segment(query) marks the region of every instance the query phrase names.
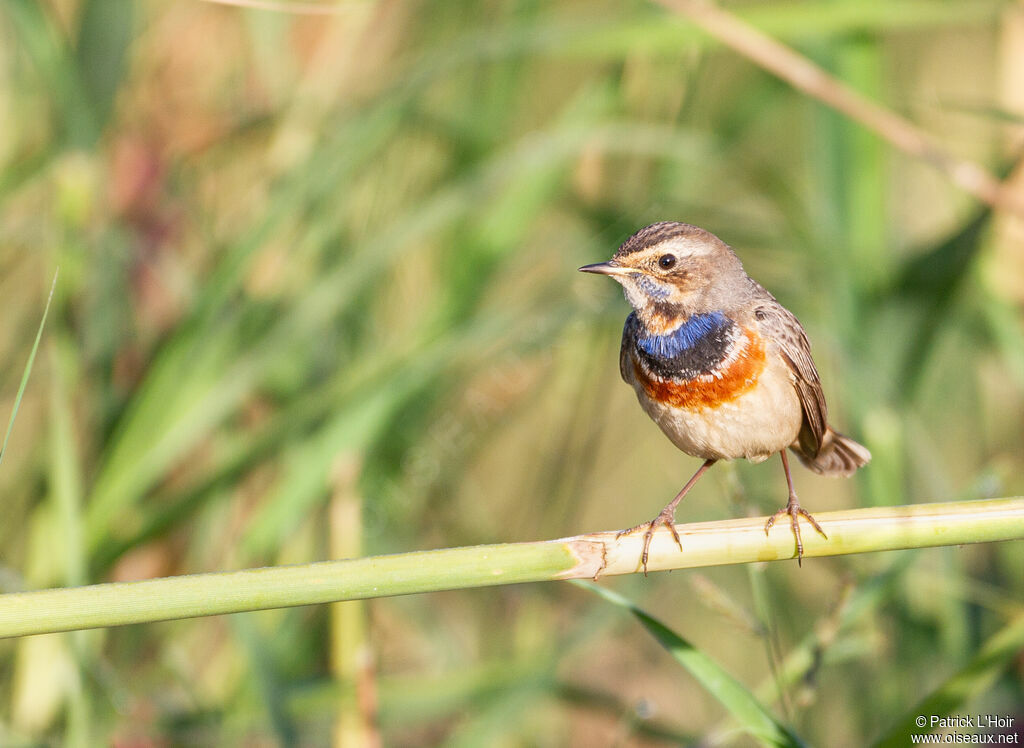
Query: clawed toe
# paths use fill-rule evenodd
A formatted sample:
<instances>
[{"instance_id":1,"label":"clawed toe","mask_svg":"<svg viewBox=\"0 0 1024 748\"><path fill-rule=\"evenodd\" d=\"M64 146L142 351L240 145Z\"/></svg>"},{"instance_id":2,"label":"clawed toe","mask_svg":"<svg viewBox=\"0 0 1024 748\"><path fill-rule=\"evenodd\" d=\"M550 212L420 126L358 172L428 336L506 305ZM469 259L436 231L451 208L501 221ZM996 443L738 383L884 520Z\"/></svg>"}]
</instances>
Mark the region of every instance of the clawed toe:
<instances>
[{"instance_id":1,"label":"clawed toe","mask_svg":"<svg viewBox=\"0 0 1024 748\"><path fill-rule=\"evenodd\" d=\"M798 565L802 566L802 559L804 551L799 523L799 517L804 516L823 538L828 539L827 535L815 518L806 510L802 508L794 494L787 505L773 514L767 521L765 525L765 531L767 535L779 516L789 515L792 530L796 540Z\"/></svg>"},{"instance_id":2,"label":"clawed toe","mask_svg":"<svg viewBox=\"0 0 1024 748\"><path fill-rule=\"evenodd\" d=\"M642 529L644 530L643 541L643 548L641 556L641 563L644 575L647 575L648 567L649 549L654 532L658 525L665 525L671 533L678 547L682 551L681 539L675 527L674 513L666 508L657 516L648 522L620 531L616 535L616 539Z\"/></svg>"}]
</instances>

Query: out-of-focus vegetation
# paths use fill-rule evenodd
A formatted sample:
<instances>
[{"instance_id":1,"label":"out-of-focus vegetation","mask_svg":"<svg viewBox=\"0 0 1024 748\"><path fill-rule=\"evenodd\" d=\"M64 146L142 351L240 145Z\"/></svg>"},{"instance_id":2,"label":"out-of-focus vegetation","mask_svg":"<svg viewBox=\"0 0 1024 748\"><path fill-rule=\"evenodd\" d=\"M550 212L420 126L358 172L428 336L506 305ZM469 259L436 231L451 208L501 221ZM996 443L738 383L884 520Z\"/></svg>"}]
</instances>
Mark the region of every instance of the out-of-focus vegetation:
<instances>
[{"instance_id":1,"label":"out-of-focus vegetation","mask_svg":"<svg viewBox=\"0 0 1024 748\"><path fill-rule=\"evenodd\" d=\"M0 585L6 591L476 543L532 539L629 526L653 516L697 465L665 441L618 378L617 348L626 306L613 284L575 273L576 266L606 258L631 231L658 219L686 220L712 230L738 249L748 270L800 316L814 343L835 423L870 446L874 461L850 482L795 475L804 505L815 510L1024 492L1024 230L1020 220L988 213L929 169L726 51L656 5L638 2L338 2L328 16L273 12L200 3L6 0L0 7L0 415L6 422L57 265L62 272L38 357L0 473ZM506 745L664 744L696 738L743 745L721 706L619 609L578 588L550 584L391 599L0 642L0 742L307 744L379 734L387 744ZM853 747L880 736L974 657L1024 606L1024 543L1007 543L606 581L733 673L810 743ZM726 6L936 135L945 148L1012 176L1024 126L1024 7L990 0L835 1ZM681 520L773 511L785 500L783 471L772 463L716 468L684 503ZM1024 717L1024 659L973 683L954 710Z\"/></svg>"}]
</instances>

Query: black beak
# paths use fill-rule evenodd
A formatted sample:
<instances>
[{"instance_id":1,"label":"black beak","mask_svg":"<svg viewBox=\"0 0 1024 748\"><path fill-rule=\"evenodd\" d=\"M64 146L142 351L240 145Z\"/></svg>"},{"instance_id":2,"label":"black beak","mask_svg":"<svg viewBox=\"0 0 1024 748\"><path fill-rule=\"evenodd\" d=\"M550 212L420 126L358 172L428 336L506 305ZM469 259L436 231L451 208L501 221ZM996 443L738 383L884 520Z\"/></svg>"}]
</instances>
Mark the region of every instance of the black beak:
<instances>
[{"instance_id":1,"label":"black beak","mask_svg":"<svg viewBox=\"0 0 1024 748\"><path fill-rule=\"evenodd\" d=\"M608 262L586 265L577 269L581 272L608 275L619 275L629 272L617 264L613 264L613 261Z\"/></svg>"}]
</instances>

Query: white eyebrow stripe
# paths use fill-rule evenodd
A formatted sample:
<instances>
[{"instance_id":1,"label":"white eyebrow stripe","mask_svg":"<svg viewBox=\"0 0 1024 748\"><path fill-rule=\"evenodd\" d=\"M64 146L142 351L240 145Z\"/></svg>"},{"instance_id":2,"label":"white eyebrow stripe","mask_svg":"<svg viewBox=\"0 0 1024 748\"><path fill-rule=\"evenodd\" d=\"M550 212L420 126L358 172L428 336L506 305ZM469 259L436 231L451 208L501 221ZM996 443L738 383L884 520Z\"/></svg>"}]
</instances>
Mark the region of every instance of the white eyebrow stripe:
<instances>
[{"instance_id":1,"label":"white eyebrow stripe","mask_svg":"<svg viewBox=\"0 0 1024 748\"><path fill-rule=\"evenodd\" d=\"M641 259L650 259L655 260L665 254L672 254L681 260L711 254L712 248L704 245L692 246L673 246L672 240L670 240L644 251L641 255Z\"/></svg>"}]
</instances>

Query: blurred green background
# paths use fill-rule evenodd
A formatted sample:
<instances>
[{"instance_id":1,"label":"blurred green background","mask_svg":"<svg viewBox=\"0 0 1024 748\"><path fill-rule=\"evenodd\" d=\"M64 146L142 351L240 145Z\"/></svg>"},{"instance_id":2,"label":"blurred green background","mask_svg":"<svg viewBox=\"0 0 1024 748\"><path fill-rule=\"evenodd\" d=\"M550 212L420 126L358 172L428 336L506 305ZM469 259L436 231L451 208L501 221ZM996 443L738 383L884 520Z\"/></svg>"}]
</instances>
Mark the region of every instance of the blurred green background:
<instances>
[{"instance_id":1,"label":"blurred green background","mask_svg":"<svg viewBox=\"0 0 1024 748\"><path fill-rule=\"evenodd\" d=\"M631 526L654 515L698 466L660 435L618 376L617 354L626 305L614 283L577 274L578 265L607 259L625 237L653 220L682 220L706 227L737 248L748 270L798 315L809 332L836 426L868 444L875 460L849 482L796 473L799 495L812 511L1024 493L1024 223L988 212L933 171L719 46L658 6L643 2L345 2L318 16L202 3L4 0L0 8L0 416L6 423L56 266L61 272L42 344L0 474L0 589L8 591L459 545L537 539ZM0 642L0 743L92 745L357 745L666 745L749 745L724 712L628 615L576 586L546 584L386 599L330 611L324 606ZM665 574L606 580L733 672L813 745L864 746L964 664L1024 605L1024 543L1010 543ZM1024 128L1024 4L984 0L732 2L727 7L935 135L948 150L1012 175ZM716 467L680 508L681 522L765 513L785 503L785 479L777 462ZM1024 723L1024 657L995 680L966 693L960 712L1014 714ZM807 660L784 678L782 662L801 641Z\"/></svg>"}]
</instances>

